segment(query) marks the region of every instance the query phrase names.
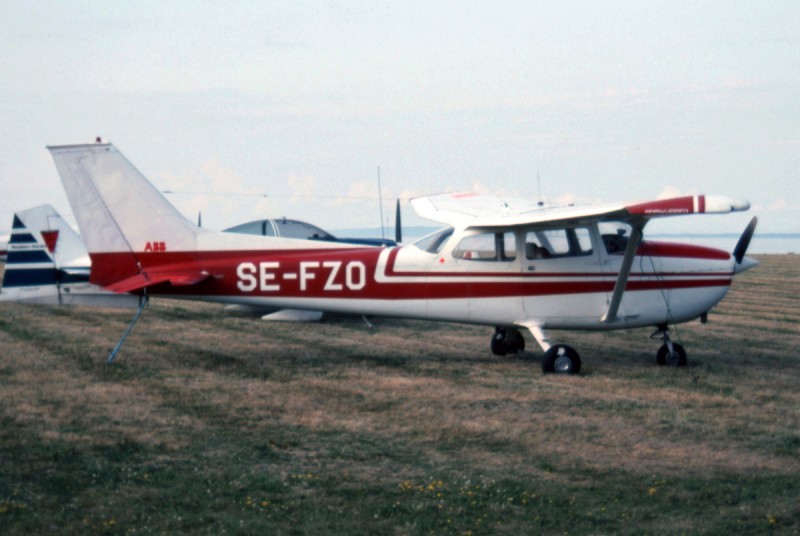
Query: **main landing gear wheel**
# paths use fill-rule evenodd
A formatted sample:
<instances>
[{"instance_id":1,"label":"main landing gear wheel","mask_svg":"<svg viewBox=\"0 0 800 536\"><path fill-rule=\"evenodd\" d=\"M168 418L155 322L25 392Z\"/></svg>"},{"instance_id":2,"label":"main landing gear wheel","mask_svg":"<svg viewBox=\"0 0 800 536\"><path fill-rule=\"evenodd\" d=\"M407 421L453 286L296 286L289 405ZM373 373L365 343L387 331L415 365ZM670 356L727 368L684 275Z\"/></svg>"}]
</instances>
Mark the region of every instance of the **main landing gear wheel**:
<instances>
[{"instance_id":1,"label":"main landing gear wheel","mask_svg":"<svg viewBox=\"0 0 800 536\"><path fill-rule=\"evenodd\" d=\"M678 343L670 342L662 345L657 352L657 363L662 366L666 365L670 366L683 367L687 365L687 356L683 347ZM672 346L671 350L669 346Z\"/></svg>"},{"instance_id":2,"label":"main landing gear wheel","mask_svg":"<svg viewBox=\"0 0 800 536\"><path fill-rule=\"evenodd\" d=\"M522 335L518 330L511 328L507 328L497 327L491 339L490 346L492 353L499 356L518 353L524 351L525 345L525 341Z\"/></svg>"},{"instance_id":3,"label":"main landing gear wheel","mask_svg":"<svg viewBox=\"0 0 800 536\"><path fill-rule=\"evenodd\" d=\"M571 374L578 374L581 367L581 361L578 352L568 345L558 344L550 347L545 353L542 360L542 369L544 373Z\"/></svg>"}]
</instances>

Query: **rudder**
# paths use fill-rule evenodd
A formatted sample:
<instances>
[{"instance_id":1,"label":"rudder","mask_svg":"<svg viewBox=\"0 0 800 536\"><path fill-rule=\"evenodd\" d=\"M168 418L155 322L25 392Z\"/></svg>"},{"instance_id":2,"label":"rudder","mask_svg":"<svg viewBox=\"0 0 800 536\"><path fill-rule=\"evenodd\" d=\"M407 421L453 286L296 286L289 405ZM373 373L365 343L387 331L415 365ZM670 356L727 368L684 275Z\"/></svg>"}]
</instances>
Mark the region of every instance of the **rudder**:
<instances>
[{"instance_id":1,"label":"rudder","mask_svg":"<svg viewBox=\"0 0 800 536\"><path fill-rule=\"evenodd\" d=\"M48 147L60 176L92 262L92 282L104 286L139 274L144 268L158 265L165 256L159 254L170 253L169 260L174 263L176 254L191 262L197 245L197 236L203 232L177 211L151 183L110 142Z\"/></svg>"}]
</instances>

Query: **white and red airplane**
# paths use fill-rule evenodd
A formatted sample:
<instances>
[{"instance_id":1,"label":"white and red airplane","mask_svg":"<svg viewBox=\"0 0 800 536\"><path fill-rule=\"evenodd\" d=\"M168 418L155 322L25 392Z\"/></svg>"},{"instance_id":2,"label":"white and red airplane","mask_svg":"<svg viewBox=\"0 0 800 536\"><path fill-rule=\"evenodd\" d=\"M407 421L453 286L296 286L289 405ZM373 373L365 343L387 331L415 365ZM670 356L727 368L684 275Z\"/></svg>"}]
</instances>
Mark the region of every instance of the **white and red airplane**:
<instances>
[{"instance_id":1,"label":"white and red airplane","mask_svg":"<svg viewBox=\"0 0 800 536\"><path fill-rule=\"evenodd\" d=\"M91 282L113 291L237 304L481 324L496 327L490 346L495 354L513 353L525 348L521 329L528 329L544 351L542 367L545 372L578 373L582 364L577 352L568 345L550 342L549 329L606 330L655 326L664 342L657 355L657 363L681 366L687 362L684 348L670 340L668 325L702 318L725 296L734 275L757 264L744 256L757 220L751 221L733 253L691 245L642 241L642 230L650 219L688 214L720 214L749 209L749 203L718 196L690 196L639 203L602 206L549 208L533 204L488 204L485 197L454 194L414 199L411 203L420 215L448 224L445 228L410 245L387 248L220 233L201 229L181 215L113 145L102 143L49 147L92 260Z\"/></svg>"}]
</instances>

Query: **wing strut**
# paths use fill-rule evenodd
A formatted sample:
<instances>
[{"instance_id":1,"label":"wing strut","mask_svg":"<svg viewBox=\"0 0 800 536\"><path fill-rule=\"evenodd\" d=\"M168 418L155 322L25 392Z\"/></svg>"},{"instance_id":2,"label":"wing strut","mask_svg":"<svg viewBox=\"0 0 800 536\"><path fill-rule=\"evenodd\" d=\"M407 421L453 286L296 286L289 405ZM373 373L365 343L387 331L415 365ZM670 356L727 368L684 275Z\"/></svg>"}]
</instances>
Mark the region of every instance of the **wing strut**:
<instances>
[{"instance_id":1,"label":"wing strut","mask_svg":"<svg viewBox=\"0 0 800 536\"><path fill-rule=\"evenodd\" d=\"M647 221L641 221L633 224L631 235L628 242L620 270L607 311L600 320L604 323L610 323L618 320L617 314L637 250L643 234L643 228Z\"/></svg>"}]
</instances>

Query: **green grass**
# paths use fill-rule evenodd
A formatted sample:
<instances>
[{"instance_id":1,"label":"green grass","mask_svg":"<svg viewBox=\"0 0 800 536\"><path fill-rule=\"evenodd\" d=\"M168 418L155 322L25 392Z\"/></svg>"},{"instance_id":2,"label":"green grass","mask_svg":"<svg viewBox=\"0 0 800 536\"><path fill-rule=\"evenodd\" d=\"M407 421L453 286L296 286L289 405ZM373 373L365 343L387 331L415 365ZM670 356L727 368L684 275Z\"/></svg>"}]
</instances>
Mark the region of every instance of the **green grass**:
<instances>
[{"instance_id":1,"label":"green grass","mask_svg":"<svg viewBox=\"0 0 800 536\"><path fill-rule=\"evenodd\" d=\"M541 532L658 534L789 531L796 528L797 475L748 475L716 472L702 477L674 477L670 475L638 475L623 471L561 466L542 461L534 462L543 476L498 474L494 471L423 461L423 454L401 443L350 434L331 434L309 437L303 430L275 430L276 442L262 443L260 438L240 434L195 440L182 454L125 440L108 446L74 446L66 443L32 444L15 451L3 448L3 456L14 458L15 464L5 472L4 480L18 483L2 488L2 529L19 533L64 532L133 533L193 532L214 533L267 532L271 534L386 532L458 534ZM308 443L319 444L313 459L301 460L291 452Z\"/></svg>"},{"instance_id":2,"label":"green grass","mask_svg":"<svg viewBox=\"0 0 800 536\"><path fill-rule=\"evenodd\" d=\"M371 330L359 319L337 318L315 325L275 324L224 314L219 306L154 299L113 366L104 363L134 311L2 305L0 312L0 534L475 534L795 534L800 533L800 357L800 263L796 256L769 256L758 268L739 277L708 325L686 324L677 331L690 356L684 370L655 366L656 345L647 330L607 333L556 333L583 353L584 369L580 377L542 376L538 364L540 353L527 335L529 352L513 358L494 358L488 351L489 328L374 319Z\"/></svg>"}]
</instances>

